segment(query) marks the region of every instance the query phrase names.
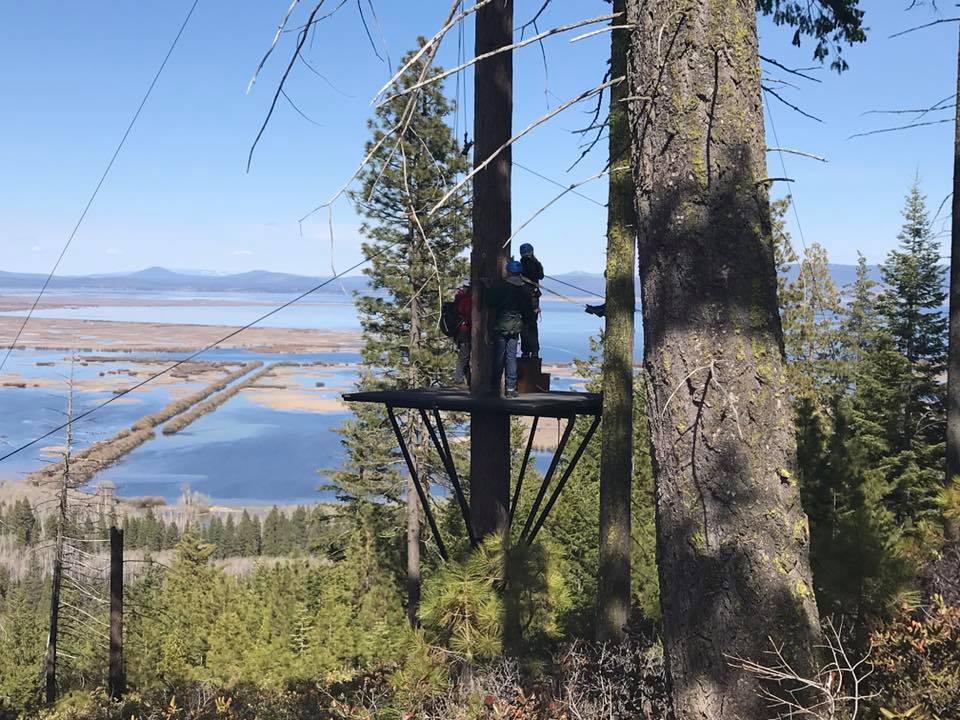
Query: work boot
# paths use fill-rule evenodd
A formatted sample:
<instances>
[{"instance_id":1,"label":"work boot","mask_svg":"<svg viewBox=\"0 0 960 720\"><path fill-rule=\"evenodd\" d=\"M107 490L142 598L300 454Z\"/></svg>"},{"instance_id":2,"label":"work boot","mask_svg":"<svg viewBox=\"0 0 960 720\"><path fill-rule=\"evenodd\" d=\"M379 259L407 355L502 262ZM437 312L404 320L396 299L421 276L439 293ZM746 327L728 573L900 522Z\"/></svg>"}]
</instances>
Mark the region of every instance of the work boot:
<instances>
[{"instance_id":1,"label":"work boot","mask_svg":"<svg viewBox=\"0 0 960 720\"><path fill-rule=\"evenodd\" d=\"M505 394L506 399L507 398L517 398L518 394L517 390L513 389L511 390L507 390Z\"/></svg>"}]
</instances>

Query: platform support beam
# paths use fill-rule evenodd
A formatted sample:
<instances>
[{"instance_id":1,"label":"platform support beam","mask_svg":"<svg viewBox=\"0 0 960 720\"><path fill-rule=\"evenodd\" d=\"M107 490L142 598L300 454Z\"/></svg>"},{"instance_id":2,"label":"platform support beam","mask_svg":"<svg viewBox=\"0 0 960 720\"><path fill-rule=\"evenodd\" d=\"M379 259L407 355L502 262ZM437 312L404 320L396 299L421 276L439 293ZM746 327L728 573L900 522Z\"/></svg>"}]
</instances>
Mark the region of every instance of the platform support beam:
<instances>
[{"instance_id":1,"label":"platform support beam","mask_svg":"<svg viewBox=\"0 0 960 720\"><path fill-rule=\"evenodd\" d=\"M450 449L439 412L434 410L436 429L431 423L426 411L421 408L420 412L422 420L427 429L431 439L444 467L453 488L465 525L471 547L476 547L477 543L473 534L468 505Z\"/></svg>"},{"instance_id":2,"label":"platform support beam","mask_svg":"<svg viewBox=\"0 0 960 720\"><path fill-rule=\"evenodd\" d=\"M501 148L506 146L489 165L475 175L473 181L473 244L471 256L472 314L471 390L476 396L500 392L493 382L493 346L490 332L491 316L485 301L485 293L502 278L510 252L511 220L511 173L512 155L508 142L512 134L513 88L513 60L511 50L492 56L476 64L474 72L474 165L478 166ZM510 477L510 425L508 415L474 411L471 415L470 514L475 538L481 539L491 534L505 534L509 527ZM511 45L513 41L514 13L513 0L493 0L476 12L475 52L477 56Z\"/></svg>"},{"instance_id":3,"label":"platform support beam","mask_svg":"<svg viewBox=\"0 0 960 720\"><path fill-rule=\"evenodd\" d=\"M539 421L539 416L534 415L520 470L517 479L513 496L510 507L509 517L511 525L514 517L519 500L522 487L523 481L528 464Z\"/></svg>"},{"instance_id":4,"label":"platform support beam","mask_svg":"<svg viewBox=\"0 0 960 720\"><path fill-rule=\"evenodd\" d=\"M394 413L394 408L387 404L386 408L389 420L397 438L398 444L407 466L409 472L435 540L440 555L444 561L450 559L429 503L429 499L422 486L416 467L411 457L401 429Z\"/></svg>"},{"instance_id":5,"label":"platform support beam","mask_svg":"<svg viewBox=\"0 0 960 720\"><path fill-rule=\"evenodd\" d=\"M557 500L566 483L580 459L588 444L600 423L600 416L596 416L569 463L548 502L529 535L527 542L532 544ZM532 509L528 522L533 518L534 511ZM558 454L554 458L559 457L560 450L558 447ZM572 426L572 421L568 426Z\"/></svg>"},{"instance_id":6,"label":"platform support beam","mask_svg":"<svg viewBox=\"0 0 960 720\"><path fill-rule=\"evenodd\" d=\"M521 541L526 539L542 502L544 498L561 459L563 453L577 419L577 416L572 416L568 420L565 428L550 464L534 502L530 510L520 536Z\"/></svg>"}]
</instances>

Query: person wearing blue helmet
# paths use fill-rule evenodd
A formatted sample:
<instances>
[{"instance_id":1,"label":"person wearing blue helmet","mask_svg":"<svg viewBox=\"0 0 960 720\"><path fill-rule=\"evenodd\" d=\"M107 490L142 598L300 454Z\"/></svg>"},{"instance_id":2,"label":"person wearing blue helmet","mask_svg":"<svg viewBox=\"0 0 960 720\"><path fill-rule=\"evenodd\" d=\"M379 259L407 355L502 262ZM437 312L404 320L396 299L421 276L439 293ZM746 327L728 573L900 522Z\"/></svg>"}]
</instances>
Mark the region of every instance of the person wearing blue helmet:
<instances>
[{"instance_id":1,"label":"person wearing blue helmet","mask_svg":"<svg viewBox=\"0 0 960 720\"><path fill-rule=\"evenodd\" d=\"M537 321L540 315L540 298L542 294L539 284L544 277L544 271L542 265L535 255L533 246L527 242L520 246L521 263L521 275L528 293L530 294L535 313L533 321L525 325L521 334L521 349L523 357L538 357L540 348L538 326Z\"/></svg>"},{"instance_id":2,"label":"person wearing blue helmet","mask_svg":"<svg viewBox=\"0 0 960 720\"><path fill-rule=\"evenodd\" d=\"M494 356L493 381L494 389L499 389L501 378L505 371L506 379L506 397L517 397L517 350L520 334L528 323L536 324L536 313L529 293L521 276L522 268L521 262L512 259L506 266L507 277L489 290L486 294L486 303L491 312L491 333L494 343Z\"/></svg>"}]
</instances>

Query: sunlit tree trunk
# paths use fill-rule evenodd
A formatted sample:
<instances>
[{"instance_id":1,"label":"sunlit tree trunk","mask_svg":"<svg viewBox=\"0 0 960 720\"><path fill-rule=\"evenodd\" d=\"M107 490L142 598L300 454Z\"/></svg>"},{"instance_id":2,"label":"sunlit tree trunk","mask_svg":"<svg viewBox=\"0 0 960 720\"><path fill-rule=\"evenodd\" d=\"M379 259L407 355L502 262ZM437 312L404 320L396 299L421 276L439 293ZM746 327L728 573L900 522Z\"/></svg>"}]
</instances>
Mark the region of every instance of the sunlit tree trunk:
<instances>
[{"instance_id":1,"label":"sunlit tree trunk","mask_svg":"<svg viewBox=\"0 0 960 720\"><path fill-rule=\"evenodd\" d=\"M762 719L770 714L756 678L732 667L732 656L766 661L772 637L799 673L813 669L818 622L808 557L809 533L795 478L795 441L776 294L754 0L655 1L628 0L628 22L634 26L631 64L630 109L638 215L638 235L649 412L657 497L658 561L665 650L674 711L678 720Z\"/></svg>"},{"instance_id":2,"label":"sunlit tree trunk","mask_svg":"<svg viewBox=\"0 0 960 720\"><path fill-rule=\"evenodd\" d=\"M599 566L597 636L600 641L622 639L630 608L631 572L631 508L634 332L636 223L634 205L634 191L630 165L631 153L630 132L624 99L627 95L625 83L611 88L609 119L609 155L611 165L607 222L606 299L603 368L603 416L600 463ZM612 31L611 50L611 77L626 75L629 35L625 29ZM623 14L627 0L614 0L613 12ZM623 24L622 15L611 22Z\"/></svg>"}]
</instances>

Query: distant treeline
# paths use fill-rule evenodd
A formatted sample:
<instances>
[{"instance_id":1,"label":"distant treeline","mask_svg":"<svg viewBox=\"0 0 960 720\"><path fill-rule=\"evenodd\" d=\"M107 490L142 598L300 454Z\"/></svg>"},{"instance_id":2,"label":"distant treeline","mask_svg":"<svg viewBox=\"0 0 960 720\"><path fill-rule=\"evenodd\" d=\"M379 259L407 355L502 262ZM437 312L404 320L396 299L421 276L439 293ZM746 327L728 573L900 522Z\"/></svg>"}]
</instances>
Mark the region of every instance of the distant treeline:
<instances>
[{"instance_id":1,"label":"distant treeline","mask_svg":"<svg viewBox=\"0 0 960 720\"><path fill-rule=\"evenodd\" d=\"M336 519L330 508L319 504L310 508L301 505L287 513L274 506L264 518L245 510L227 515L225 520L218 513L194 522L180 522L159 517L151 508L142 515L117 517L112 513L89 513L71 523L82 540L107 539L109 527L117 522L124 531L124 545L126 550L164 551L176 548L187 527L192 527L202 540L215 548L211 556L215 559L234 557L296 557L327 549L332 541ZM56 536L56 524L53 514L42 518L28 500L22 499L10 504L0 503L0 536L11 538L15 547L33 547Z\"/></svg>"}]
</instances>

